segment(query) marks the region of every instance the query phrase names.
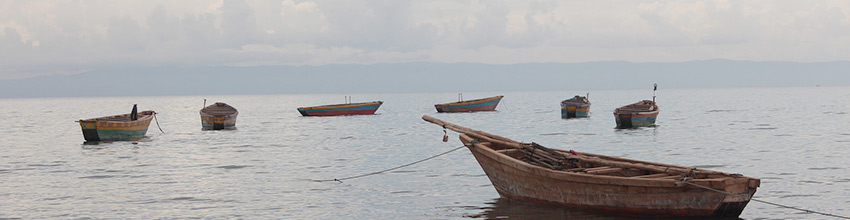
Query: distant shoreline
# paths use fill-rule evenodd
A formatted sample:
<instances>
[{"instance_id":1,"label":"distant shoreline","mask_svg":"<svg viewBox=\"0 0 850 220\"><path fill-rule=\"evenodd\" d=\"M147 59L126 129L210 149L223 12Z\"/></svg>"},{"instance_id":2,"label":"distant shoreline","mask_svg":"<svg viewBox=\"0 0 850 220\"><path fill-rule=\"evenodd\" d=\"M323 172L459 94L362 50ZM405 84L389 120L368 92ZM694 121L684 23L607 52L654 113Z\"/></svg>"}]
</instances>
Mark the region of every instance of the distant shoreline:
<instances>
[{"instance_id":1,"label":"distant shoreline","mask_svg":"<svg viewBox=\"0 0 850 220\"><path fill-rule=\"evenodd\" d=\"M42 76L24 79L0 80L0 98L69 97L140 96L287 94L333 94L451 92L466 91L548 91L602 89L632 89L649 88L655 82L662 88L707 88L845 86L850 85L850 61L820 62L815 63L715 60L699 61L664 63L636 63L621 61L574 63L485 64L467 63L406 63L384 64L341 64L317 66L194 67L176 66L141 67L133 66L99 68L79 74Z\"/></svg>"}]
</instances>

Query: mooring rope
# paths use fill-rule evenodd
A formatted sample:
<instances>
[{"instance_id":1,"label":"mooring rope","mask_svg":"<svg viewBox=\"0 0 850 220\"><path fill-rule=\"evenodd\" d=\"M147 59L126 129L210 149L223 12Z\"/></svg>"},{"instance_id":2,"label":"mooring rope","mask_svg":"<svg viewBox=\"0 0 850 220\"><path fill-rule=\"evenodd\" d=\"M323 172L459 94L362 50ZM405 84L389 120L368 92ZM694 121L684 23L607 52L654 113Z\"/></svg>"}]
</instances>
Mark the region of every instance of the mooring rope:
<instances>
[{"instance_id":1,"label":"mooring rope","mask_svg":"<svg viewBox=\"0 0 850 220\"><path fill-rule=\"evenodd\" d=\"M750 200L767 204L773 205L778 207L792 209L809 213L813 213L822 215L844 219L850 219L850 217L837 215L833 214L804 209L776 203L760 200L754 198L750 198ZM735 194L703 186L693 183L686 181L692 178L682 178L682 182L693 186L711 191L720 193L728 195L743 197L747 197L747 196Z\"/></svg>"},{"instance_id":2,"label":"mooring rope","mask_svg":"<svg viewBox=\"0 0 850 220\"><path fill-rule=\"evenodd\" d=\"M430 157L414 162L403 165L388 169L380 171L364 174L349 177L332 179L333 180L313 180L313 182L329 182L331 181L342 182L342 180L354 179L357 178L369 176L383 173L397 169L405 167L412 165L432 159L449 153L465 147L466 146L461 146L450 150Z\"/></svg>"},{"instance_id":3,"label":"mooring rope","mask_svg":"<svg viewBox=\"0 0 850 220\"><path fill-rule=\"evenodd\" d=\"M157 126L162 133L164 133L164 132L161 128L158 122L157 116L156 118L157 113L154 113L153 115L155 119L155 121L157 125Z\"/></svg>"}]
</instances>

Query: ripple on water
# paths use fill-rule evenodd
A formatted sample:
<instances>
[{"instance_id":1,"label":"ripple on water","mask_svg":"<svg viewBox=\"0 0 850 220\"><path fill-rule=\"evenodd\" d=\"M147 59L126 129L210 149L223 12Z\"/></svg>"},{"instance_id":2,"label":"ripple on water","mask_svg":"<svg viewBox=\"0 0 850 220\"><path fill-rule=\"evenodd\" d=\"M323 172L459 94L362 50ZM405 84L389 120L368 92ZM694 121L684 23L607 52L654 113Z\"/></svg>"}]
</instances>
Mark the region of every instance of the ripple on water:
<instances>
[{"instance_id":1,"label":"ripple on water","mask_svg":"<svg viewBox=\"0 0 850 220\"><path fill-rule=\"evenodd\" d=\"M844 168L836 167L810 167L812 168L808 168L808 170L839 170Z\"/></svg>"},{"instance_id":2,"label":"ripple on water","mask_svg":"<svg viewBox=\"0 0 850 220\"><path fill-rule=\"evenodd\" d=\"M558 132L556 133L544 133L539 135L544 136L562 135L570 135L567 133L562 132Z\"/></svg>"},{"instance_id":3,"label":"ripple on water","mask_svg":"<svg viewBox=\"0 0 850 220\"><path fill-rule=\"evenodd\" d=\"M717 109L715 110L710 110L706 112L709 113L715 113L730 112L734 112L738 110L721 109Z\"/></svg>"},{"instance_id":4,"label":"ripple on water","mask_svg":"<svg viewBox=\"0 0 850 220\"><path fill-rule=\"evenodd\" d=\"M816 197L819 195L811 194L794 194L790 195L781 196L778 198L787 198L804 197Z\"/></svg>"},{"instance_id":5,"label":"ripple on water","mask_svg":"<svg viewBox=\"0 0 850 220\"><path fill-rule=\"evenodd\" d=\"M804 180L803 181L799 181L799 183L817 184L822 184L823 182L818 181Z\"/></svg>"},{"instance_id":6,"label":"ripple on water","mask_svg":"<svg viewBox=\"0 0 850 220\"><path fill-rule=\"evenodd\" d=\"M228 169L240 169L250 167L252 166L244 165L227 165L223 166L219 166L215 168Z\"/></svg>"},{"instance_id":7,"label":"ripple on water","mask_svg":"<svg viewBox=\"0 0 850 220\"><path fill-rule=\"evenodd\" d=\"M755 128L749 128L749 130L774 130L778 128L775 127L759 127Z\"/></svg>"},{"instance_id":8,"label":"ripple on water","mask_svg":"<svg viewBox=\"0 0 850 220\"><path fill-rule=\"evenodd\" d=\"M27 164L27 166L36 167L50 167L61 166L64 164Z\"/></svg>"},{"instance_id":9,"label":"ripple on water","mask_svg":"<svg viewBox=\"0 0 850 220\"><path fill-rule=\"evenodd\" d=\"M695 165L694 168L708 169L717 168L723 168L728 166L726 165Z\"/></svg>"},{"instance_id":10,"label":"ripple on water","mask_svg":"<svg viewBox=\"0 0 850 220\"><path fill-rule=\"evenodd\" d=\"M102 179L115 178L120 176L112 175L94 175L92 176L88 176L78 177L81 179Z\"/></svg>"}]
</instances>

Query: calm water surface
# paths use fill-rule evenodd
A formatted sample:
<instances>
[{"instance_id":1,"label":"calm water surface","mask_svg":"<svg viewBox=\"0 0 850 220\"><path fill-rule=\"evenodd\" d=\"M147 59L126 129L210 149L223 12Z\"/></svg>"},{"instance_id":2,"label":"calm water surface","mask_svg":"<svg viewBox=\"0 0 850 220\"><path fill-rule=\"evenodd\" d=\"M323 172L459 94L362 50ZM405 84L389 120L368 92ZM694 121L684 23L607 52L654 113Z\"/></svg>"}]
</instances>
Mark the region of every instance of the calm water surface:
<instances>
[{"instance_id":1,"label":"calm water surface","mask_svg":"<svg viewBox=\"0 0 850 220\"><path fill-rule=\"evenodd\" d=\"M0 99L0 192L0 218L38 219L43 218L74 219L96 218L119 219L188 218L303 219L622 219L629 217L611 216L500 199L476 161L465 148L428 161L383 174L337 182L316 182L312 181L353 176L391 168L444 152L461 145L453 131L449 143L441 142L443 129L419 119L425 113L447 121L523 141L532 141L551 147L712 169L762 178L756 199L846 216L850 215L850 114L850 87L814 87L806 88L670 89L657 91L661 111L656 127L616 131L612 111L616 107L652 97L652 90L627 90L463 93L466 99L506 95L496 112L437 114L432 104L456 101L457 93L397 94L354 94L354 101L386 101L374 116L302 117L295 109L301 106L340 103L350 94L79 98L33 99ZM141 141L85 144L76 120L130 112L131 104L139 104L140 110L156 110L161 133L154 122ZM205 99L229 103L240 110L236 131L201 131L199 112ZM747 219L830 219L826 217L751 201L740 218ZM590 92L591 118L561 120L558 103L564 99Z\"/></svg>"}]
</instances>

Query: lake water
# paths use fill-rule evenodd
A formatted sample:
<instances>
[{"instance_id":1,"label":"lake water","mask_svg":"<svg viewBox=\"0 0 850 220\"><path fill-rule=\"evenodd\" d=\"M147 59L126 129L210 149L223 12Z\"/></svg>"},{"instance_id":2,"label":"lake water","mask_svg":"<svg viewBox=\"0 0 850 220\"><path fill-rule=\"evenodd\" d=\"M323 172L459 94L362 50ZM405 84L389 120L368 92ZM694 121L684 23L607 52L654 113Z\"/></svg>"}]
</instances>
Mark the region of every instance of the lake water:
<instances>
[{"instance_id":1,"label":"lake water","mask_svg":"<svg viewBox=\"0 0 850 220\"><path fill-rule=\"evenodd\" d=\"M146 97L0 99L0 214L0 218L117 219L195 218L232 219L619 219L623 218L500 199L474 158L466 148L392 172L337 182L311 181L348 177L383 170L420 160L461 146L456 133L449 131L450 142L442 142L443 129L420 119L425 113L446 121L527 142L533 141L550 147L711 169L762 178L755 199L850 217L850 87L662 89L656 93L661 112L654 128L616 130L612 110L616 107L652 97L652 90L611 90L531 92L479 92L462 94L468 99L506 95L496 112L436 114L433 104L457 101L457 93L354 94L353 101L385 101L375 116L302 117L295 109L302 106L342 103L346 94ZM77 120L129 112L133 103L141 110L155 110L162 133L154 122L141 141L85 144ZM201 131L199 112L205 99L228 103L240 110L236 131ZM752 201L740 217L746 219L827 219L831 218ZM583 119L560 119L559 101L590 92L592 117Z\"/></svg>"}]
</instances>

